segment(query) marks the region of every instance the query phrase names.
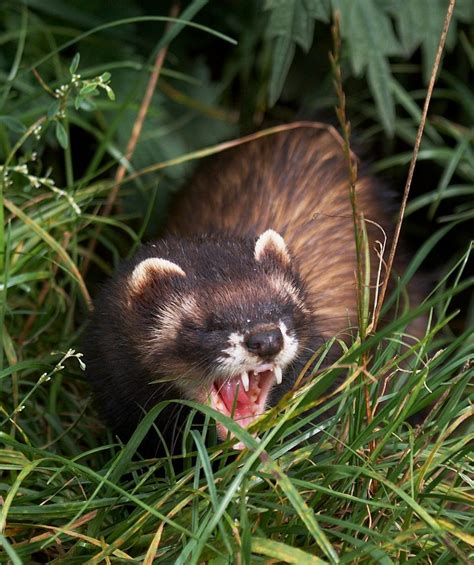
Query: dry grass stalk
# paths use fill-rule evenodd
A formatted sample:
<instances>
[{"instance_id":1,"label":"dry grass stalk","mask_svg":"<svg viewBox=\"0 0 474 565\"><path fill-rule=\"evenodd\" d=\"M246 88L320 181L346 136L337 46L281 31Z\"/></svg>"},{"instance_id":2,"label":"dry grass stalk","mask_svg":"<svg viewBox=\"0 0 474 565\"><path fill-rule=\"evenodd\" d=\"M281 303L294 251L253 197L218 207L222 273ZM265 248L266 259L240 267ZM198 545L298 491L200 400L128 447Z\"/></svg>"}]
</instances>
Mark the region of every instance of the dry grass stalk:
<instances>
[{"instance_id":1,"label":"dry grass stalk","mask_svg":"<svg viewBox=\"0 0 474 565\"><path fill-rule=\"evenodd\" d=\"M443 30L441 34L435 59L433 66L425 99L421 118L417 133L415 144L406 182L398 218L396 225L388 259L385 279L381 289L378 303L375 312L373 326L372 330L375 331L380 315L388 285L400 234L411 185L421 142L426 122L428 111L442 56L446 40L456 1L457 0L450 0L444 23Z\"/></svg>"}]
</instances>

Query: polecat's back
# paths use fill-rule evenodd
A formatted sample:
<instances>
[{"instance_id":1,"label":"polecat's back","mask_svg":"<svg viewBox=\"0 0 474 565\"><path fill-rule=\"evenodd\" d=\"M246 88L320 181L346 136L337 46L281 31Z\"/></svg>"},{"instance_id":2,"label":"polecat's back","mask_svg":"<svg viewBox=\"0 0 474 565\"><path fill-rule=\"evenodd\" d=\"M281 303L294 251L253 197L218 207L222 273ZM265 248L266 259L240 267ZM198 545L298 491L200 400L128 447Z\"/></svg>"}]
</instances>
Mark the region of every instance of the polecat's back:
<instances>
[{"instance_id":1,"label":"polecat's back","mask_svg":"<svg viewBox=\"0 0 474 565\"><path fill-rule=\"evenodd\" d=\"M204 165L178 199L169 224L169 233L181 235L211 233L230 234L241 237L254 237L270 228L282 235L297 263L308 290L311 309L324 336L328 337L345 328L349 318L354 325L356 314L356 265L353 216L349 193L348 163L343 151L342 140L333 127L316 125L275 134L247 143L225 152ZM359 210L365 218L380 225L390 238L393 202L384 185L360 170L356 190ZM376 239L383 240L383 231L368 221L366 225L371 243L373 285L375 280L379 259L372 247Z\"/></svg>"}]
</instances>

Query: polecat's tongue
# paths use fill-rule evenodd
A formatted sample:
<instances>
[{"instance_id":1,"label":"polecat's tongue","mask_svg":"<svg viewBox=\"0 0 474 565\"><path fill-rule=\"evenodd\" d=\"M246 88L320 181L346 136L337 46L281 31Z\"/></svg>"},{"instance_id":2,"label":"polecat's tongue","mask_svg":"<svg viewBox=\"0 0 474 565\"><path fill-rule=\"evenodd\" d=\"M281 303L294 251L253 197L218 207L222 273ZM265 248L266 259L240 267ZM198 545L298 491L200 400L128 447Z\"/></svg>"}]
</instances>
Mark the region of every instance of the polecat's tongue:
<instances>
[{"instance_id":1,"label":"polecat's tongue","mask_svg":"<svg viewBox=\"0 0 474 565\"><path fill-rule=\"evenodd\" d=\"M220 384L218 391L218 393L225 405L229 413L233 414L235 419L241 418L242 417L254 415L255 411L255 402L250 398L249 394L245 390L240 379L232 379Z\"/></svg>"},{"instance_id":2,"label":"polecat's tongue","mask_svg":"<svg viewBox=\"0 0 474 565\"><path fill-rule=\"evenodd\" d=\"M264 412L269 391L275 382L281 384L282 369L269 364L254 370L248 371L234 377L215 381L210 392L210 403L212 407L224 415L232 417L238 424L246 429L258 416ZM223 424L217 422L217 428L220 438L225 440L229 431ZM245 446L240 441L233 447L240 450Z\"/></svg>"}]
</instances>

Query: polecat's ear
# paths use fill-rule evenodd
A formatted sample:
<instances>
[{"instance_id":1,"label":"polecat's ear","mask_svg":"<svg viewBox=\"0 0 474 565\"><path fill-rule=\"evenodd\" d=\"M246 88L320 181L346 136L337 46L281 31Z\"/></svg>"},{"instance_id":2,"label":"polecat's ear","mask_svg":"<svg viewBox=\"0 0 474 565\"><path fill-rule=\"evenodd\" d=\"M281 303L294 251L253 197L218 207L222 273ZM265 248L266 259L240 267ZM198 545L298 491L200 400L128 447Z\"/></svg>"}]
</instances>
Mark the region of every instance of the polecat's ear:
<instances>
[{"instance_id":1,"label":"polecat's ear","mask_svg":"<svg viewBox=\"0 0 474 565\"><path fill-rule=\"evenodd\" d=\"M149 258L142 261L135 267L129 280L130 285L133 291L141 291L154 280L161 279L165 279L169 277L176 276L185 277L186 273L176 264L168 260L160 258Z\"/></svg>"},{"instance_id":2,"label":"polecat's ear","mask_svg":"<svg viewBox=\"0 0 474 565\"><path fill-rule=\"evenodd\" d=\"M257 262L261 262L267 258L272 258L276 259L285 266L289 266L291 259L285 242L282 236L273 230L269 229L261 234L258 238L255 245L254 255Z\"/></svg>"}]
</instances>

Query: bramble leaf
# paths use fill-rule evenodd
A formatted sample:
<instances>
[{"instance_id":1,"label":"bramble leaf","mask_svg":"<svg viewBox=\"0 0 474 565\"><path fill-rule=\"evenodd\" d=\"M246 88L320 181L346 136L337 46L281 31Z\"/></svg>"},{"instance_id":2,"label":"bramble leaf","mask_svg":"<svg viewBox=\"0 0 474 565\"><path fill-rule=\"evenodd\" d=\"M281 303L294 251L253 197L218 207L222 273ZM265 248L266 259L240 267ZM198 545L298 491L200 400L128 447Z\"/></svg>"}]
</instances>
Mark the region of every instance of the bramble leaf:
<instances>
[{"instance_id":1,"label":"bramble leaf","mask_svg":"<svg viewBox=\"0 0 474 565\"><path fill-rule=\"evenodd\" d=\"M281 94L282 88L295 53L295 44L298 44L306 53L310 48L313 42L314 26L314 20L319 19L323 21L328 21L329 13L329 0L267 0L265 7L270 13L267 31L268 37L275 39L273 57L273 62L269 90L269 102L272 106Z\"/></svg>"},{"instance_id":2,"label":"bramble leaf","mask_svg":"<svg viewBox=\"0 0 474 565\"><path fill-rule=\"evenodd\" d=\"M430 77L446 15L447 5L446 0L418 0L414 1L398 0L390 11L395 19L400 40L406 56L411 56L416 49L421 46L423 56L422 60L423 74L424 81L427 83ZM447 39L447 48L451 47L455 38L456 16L460 19L468 15L468 5L461 2L456 8Z\"/></svg>"}]
</instances>

